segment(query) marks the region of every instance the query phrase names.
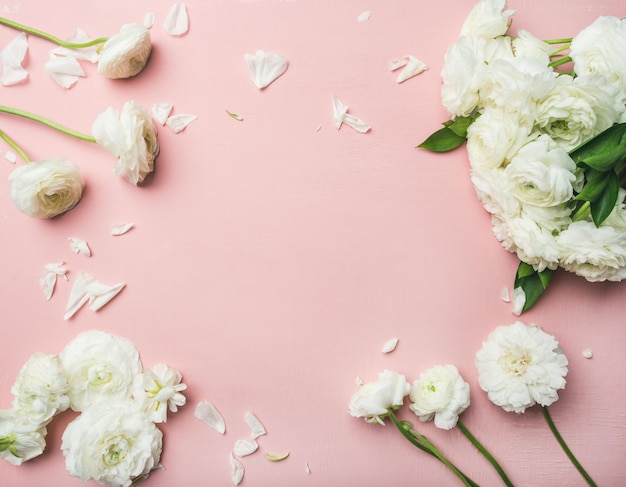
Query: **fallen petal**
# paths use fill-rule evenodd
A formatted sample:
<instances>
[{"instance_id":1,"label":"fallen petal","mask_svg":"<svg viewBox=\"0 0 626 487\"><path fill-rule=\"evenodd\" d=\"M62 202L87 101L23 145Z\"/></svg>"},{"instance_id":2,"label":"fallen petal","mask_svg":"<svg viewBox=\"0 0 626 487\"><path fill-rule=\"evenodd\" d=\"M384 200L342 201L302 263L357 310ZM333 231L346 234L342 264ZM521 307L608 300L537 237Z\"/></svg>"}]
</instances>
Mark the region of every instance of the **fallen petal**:
<instances>
[{"instance_id":1,"label":"fallen petal","mask_svg":"<svg viewBox=\"0 0 626 487\"><path fill-rule=\"evenodd\" d=\"M333 99L333 108L335 125L336 129L340 128L347 114L348 107L344 104L335 96Z\"/></svg>"},{"instance_id":2,"label":"fallen petal","mask_svg":"<svg viewBox=\"0 0 626 487\"><path fill-rule=\"evenodd\" d=\"M266 87L287 71L288 65L287 59L277 53L258 50L255 55L245 54L244 59L253 82L257 88L262 89Z\"/></svg>"},{"instance_id":3,"label":"fallen petal","mask_svg":"<svg viewBox=\"0 0 626 487\"><path fill-rule=\"evenodd\" d=\"M265 456L267 460L275 462L284 460L288 457L290 453L288 452L281 454L278 455L272 454L265 452Z\"/></svg>"},{"instance_id":4,"label":"fallen petal","mask_svg":"<svg viewBox=\"0 0 626 487\"><path fill-rule=\"evenodd\" d=\"M518 288L514 288L513 297L513 313L518 316L521 315L524 306L526 301L526 296L524 290L520 287L516 287Z\"/></svg>"},{"instance_id":5,"label":"fallen petal","mask_svg":"<svg viewBox=\"0 0 626 487\"><path fill-rule=\"evenodd\" d=\"M134 223L127 223L123 224L115 224L112 226L111 235L115 236L119 236L122 235L126 233L134 227Z\"/></svg>"},{"instance_id":6,"label":"fallen petal","mask_svg":"<svg viewBox=\"0 0 626 487\"><path fill-rule=\"evenodd\" d=\"M57 84L66 89L70 88L78 81L79 77L84 77L85 74L76 58L72 56L66 56L58 57L51 55L52 56L49 61L45 64L45 70Z\"/></svg>"},{"instance_id":7,"label":"fallen petal","mask_svg":"<svg viewBox=\"0 0 626 487\"><path fill-rule=\"evenodd\" d=\"M191 122L195 121L198 117L194 115L188 114L180 114L172 116L167 119L166 124L174 133L178 133L185 129Z\"/></svg>"},{"instance_id":8,"label":"fallen petal","mask_svg":"<svg viewBox=\"0 0 626 487\"><path fill-rule=\"evenodd\" d=\"M389 353L393 351L396 347L398 343L398 338L394 337L386 342L383 346L381 350L382 353Z\"/></svg>"},{"instance_id":9,"label":"fallen petal","mask_svg":"<svg viewBox=\"0 0 626 487\"><path fill-rule=\"evenodd\" d=\"M349 114L348 113L345 117L343 122L354 129L358 132L362 133L366 133L371 130L371 127L363 121Z\"/></svg>"},{"instance_id":10,"label":"fallen petal","mask_svg":"<svg viewBox=\"0 0 626 487\"><path fill-rule=\"evenodd\" d=\"M153 12L149 12L145 14L143 25L148 29L149 29L154 25L155 19L155 13Z\"/></svg>"},{"instance_id":11,"label":"fallen petal","mask_svg":"<svg viewBox=\"0 0 626 487\"><path fill-rule=\"evenodd\" d=\"M307 474L311 474L311 470L308 463L306 463L305 466L305 471Z\"/></svg>"},{"instance_id":12,"label":"fallen petal","mask_svg":"<svg viewBox=\"0 0 626 487\"><path fill-rule=\"evenodd\" d=\"M234 454L238 457L243 457L249 455L253 453L258 449L258 443L254 440L241 439L236 441L233 450Z\"/></svg>"},{"instance_id":13,"label":"fallen petal","mask_svg":"<svg viewBox=\"0 0 626 487\"><path fill-rule=\"evenodd\" d=\"M54 288L56 283L57 275L52 272L47 272L39 276L39 283L44 293L46 300L50 300L53 294Z\"/></svg>"},{"instance_id":14,"label":"fallen petal","mask_svg":"<svg viewBox=\"0 0 626 487\"><path fill-rule=\"evenodd\" d=\"M60 275L64 277L67 282L68 278L66 274L68 270L67 269L62 267L65 263L61 261L61 262L47 264L43 265L47 272L51 272L57 275Z\"/></svg>"},{"instance_id":15,"label":"fallen petal","mask_svg":"<svg viewBox=\"0 0 626 487\"><path fill-rule=\"evenodd\" d=\"M251 431L251 435L252 439L257 439L258 437L266 434L266 431L263 425L258 419L252 412L248 411L245 415L245 420L247 424Z\"/></svg>"},{"instance_id":16,"label":"fallen petal","mask_svg":"<svg viewBox=\"0 0 626 487\"><path fill-rule=\"evenodd\" d=\"M17 156L13 151L7 150L4 157L6 160L13 164L15 164L17 160Z\"/></svg>"},{"instance_id":17,"label":"fallen petal","mask_svg":"<svg viewBox=\"0 0 626 487\"><path fill-rule=\"evenodd\" d=\"M505 286L502 288L501 295L501 300L508 303L509 302L511 301L509 289L509 288Z\"/></svg>"},{"instance_id":18,"label":"fallen petal","mask_svg":"<svg viewBox=\"0 0 626 487\"><path fill-rule=\"evenodd\" d=\"M402 83L408 79L421 73L427 69L427 66L421 61L415 57L411 55L406 55L402 60L389 62L390 70L394 71L399 68L404 66L403 70L397 78L396 80L398 83Z\"/></svg>"},{"instance_id":19,"label":"fallen petal","mask_svg":"<svg viewBox=\"0 0 626 487\"><path fill-rule=\"evenodd\" d=\"M370 19L371 15L371 11L364 11L357 17L357 21L360 22L364 22Z\"/></svg>"},{"instance_id":20,"label":"fallen petal","mask_svg":"<svg viewBox=\"0 0 626 487\"><path fill-rule=\"evenodd\" d=\"M199 419L206 424L219 433L224 435L226 427L224 419L212 403L206 400L198 403L194 413L195 417Z\"/></svg>"},{"instance_id":21,"label":"fallen petal","mask_svg":"<svg viewBox=\"0 0 626 487\"><path fill-rule=\"evenodd\" d=\"M10 86L19 83L28 77L28 72L23 68L21 64L25 56L28 49L28 43L26 35L23 31L15 38L7 44L1 54L2 66L2 71L0 75L0 80L4 86Z\"/></svg>"},{"instance_id":22,"label":"fallen petal","mask_svg":"<svg viewBox=\"0 0 626 487\"><path fill-rule=\"evenodd\" d=\"M91 310L96 311L100 309L118 295L125 286L125 283L119 283L111 286L103 284L98 281L96 281L86 286L86 291L89 297L89 306Z\"/></svg>"},{"instance_id":23,"label":"fallen petal","mask_svg":"<svg viewBox=\"0 0 626 487\"><path fill-rule=\"evenodd\" d=\"M226 113L230 116L236 120L241 121L243 121L243 117L226 109Z\"/></svg>"},{"instance_id":24,"label":"fallen petal","mask_svg":"<svg viewBox=\"0 0 626 487\"><path fill-rule=\"evenodd\" d=\"M244 473L244 467L242 463L236 459L232 453L230 455L231 477L232 481L234 485L239 485L243 479Z\"/></svg>"},{"instance_id":25,"label":"fallen petal","mask_svg":"<svg viewBox=\"0 0 626 487\"><path fill-rule=\"evenodd\" d=\"M152 106L152 113L153 117L156 121L162 125L164 125L169 117L173 107L170 103L158 103Z\"/></svg>"},{"instance_id":26,"label":"fallen petal","mask_svg":"<svg viewBox=\"0 0 626 487\"><path fill-rule=\"evenodd\" d=\"M91 256L91 252L87 243L87 242L81 239L71 237L67 239L70 243L71 248L74 253L78 254L80 253L89 257Z\"/></svg>"},{"instance_id":27,"label":"fallen petal","mask_svg":"<svg viewBox=\"0 0 626 487\"><path fill-rule=\"evenodd\" d=\"M98 61L99 57L98 49L100 46L96 45L90 47L77 49L73 49L62 47L58 47L52 50L51 53L66 56L71 56L77 59L82 59L94 63ZM90 40L88 35L82 29L77 29L71 36L66 39L67 42L76 43L84 43Z\"/></svg>"},{"instance_id":28,"label":"fallen petal","mask_svg":"<svg viewBox=\"0 0 626 487\"><path fill-rule=\"evenodd\" d=\"M591 349L587 349L582 352L583 356L587 359L591 359L593 356L593 352Z\"/></svg>"},{"instance_id":29,"label":"fallen petal","mask_svg":"<svg viewBox=\"0 0 626 487\"><path fill-rule=\"evenodd\" d=\"M72 317L89 299L89 295L87 292L87 286L96 281L95 277L91 275L83 273L79 273L70 292L70 294L63 318L66 320Z\"/></svg>"},{"instance_id":30,"label":"fallen petal","mask_svg":"<svg viewBox=\"0 0 626 487\"><path fill-rule=\"evenodd\" d=\"M170 9L163 25L167 33L174 36L179 36L185 34L189 28L189 20L187 11L184 3L175 3Z\"/></svg>"}]
</instances>

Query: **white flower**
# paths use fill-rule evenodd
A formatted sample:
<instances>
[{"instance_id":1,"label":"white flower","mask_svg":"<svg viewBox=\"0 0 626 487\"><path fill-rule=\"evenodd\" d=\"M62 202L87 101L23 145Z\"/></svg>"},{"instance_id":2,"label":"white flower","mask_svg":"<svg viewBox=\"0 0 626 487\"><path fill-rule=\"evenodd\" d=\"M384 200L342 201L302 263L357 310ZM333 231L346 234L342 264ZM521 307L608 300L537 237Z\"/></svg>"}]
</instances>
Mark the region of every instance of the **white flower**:
<instances>
[{"instance_id":1,"label":"white flower","mask_svg":"<svg viewBox=\"0 0 626 487\"><path fill-rule=\"evenodd\" d=\"M19 465L43 453L45 446L45 436L47 432L44 425L32 420L29 415L19 411L5 409L0 411L0 457L13 465Z\"/></svg>"},{"instance_id":2,"label":"white flower","mask_svg":"<svg viewBox=\"0 0 626 487\"><path fill-rule=\"evenodd\" d=\"M99 144L108 151L118 158L118 163L114 167L114 174L123 176L131 183L136 185L142 182L147 175L153 171L155 159L159 152L159 145L157 137L157 130L149 112L140 105L132 101L127 101L119 115L111 106L97 117L92 126L92 132Z\"/></svg>"},{"instance_id":3,"label":"white flower","mask_svg":"<svg viewBox=\"0 0 626 487\"><path fill-rule=\"evenodd\" d=\"M474 167L471 171L471 179L479 199L487 211L492 214L502 216L519 216L521 210L519 202L512 194L512 182L507 178L502 170L479 167Z\"/></svg>"},{"instance_id":4,"label":"white flower","mask_svg":"<svg viewBox=\"0 0 626 487\"><path fill-rule=\"evenodd\" d=\"M579 221L573 223L559 235L558 240L561 261L560 265L566 270L577 274L592 282L609 280L610 281L619 281L626 278L626 231L606 225L597 228L593 222L585 221Z\"/></svg>"},{"instance_id":5,"label":"white flower","mask_svg":"<svg viewBox=\"0 0 626 487\"><path fill-rule=\"evenodd\" d=\"M150 419L156 423L166 422L168 407L171 412L176 412L179 406L183 406L186 402L186 397L180 392L187 389L186 384L181 383L182 377L180 372L163 364L158 364L151 370L147 370L142 374L135 377L134 386L134 398L141 405L141 409L147 412Z\"/></svg>"},{"instance_id":6,"label":"white flower","mask_svg":"<svg viewBox=\"0 0 626 487\"><path fill-rule=\"evenodd\" d=\"M471 10L462 27L461 34L487 38L493 38L501 36L507 32L510 20L508 19L516 12L513 10L505 10L507 6L507 0L480 0Z\"/></svg>"},{"instance_id":7,"label":"white flower","mask_svg":"<svg viewBox=\"0 0 626 487\"><path fill-rule=\"evenodd\" d=\"M543 212L548 215L543 218L551 223L550 216L555 213L552 208L532 207L524 207L520 216L506 219L507 240L502 244L511 252L515 252L520 260L531 265L538 271L542 271L546 268L557 269L559 262L559 247L556 239L551 230L538 223L534 216ZM530 217L526 211L526 208L535 210ZM512 246L508 249L506 245Z\"/></svg>"},{"instance_id":8,"label":"white flower","mask_svg":"<svg viewBox=\"0 0 626 487\"><path fill-rule=\"evenodd\" d=\"M110 403L111 401L129 398L132 391L132 385L135 378L141 371L142 367L137 350L129 340L100 331L89 331L80 334L63 349L59 356L60 362L70 385L69 395L72 409L76 411L84 411L91 406L100 402Z\"/></svg>"},{"instance_id":9,"label":"white flower","mask_svg":"<svg viewBox=\"0 0 626 487\"><path fill-rule=\"evenodd\" d=\"M112 79L128 78L139 74L144 68L151 54L152 48L150 32L146 27L138 23L124 24L119 32L107 40L103 45L98 63L98 72Z\"/></svg>"},{"instance_id":10,"label":"white flower","mask_svg":"<svg viewBox=\"0 0 626 487\"><path fill-rule=\"evenodd\" d=\"M547 67L550 62L550 56L554 48L549 44L539 39L524 29L520 29L517 33L517 37L512 42L514 53L517 58L524 58L536 61L542 65Z\"/></svg>"},{"instance_id":11,"label":"white flower","mask_svg":"<svg viewBox=\"0 0 626 487\"><path fill-rule=\"evenodd\" d=\"M475 362L478 370L480 387L487 393L490 400L495 404L502 407L505 411L521 413L527 408L537 404L548 406L558 399L557 391L565 387L568 361L560 348L555 337L544 332L536 325L528 326L518 321L510 325L498 327L491 333L481 349L477 352Z\"/></svg>"},{"instance_id":12,"label":"white flower","mask_svg":"<svg viewBox=\"0 0 626 487\"><path fill-rule=\"evenodd\" d=\"M389 409L397 407L402 405L404 397L409 393L410 386L407 382L405 376L395 372L386 370L378 374L378 380L363 384L353 395L349 404L349 414L355 417L363 417L368 422L376 422L383 424L382 418L388 413Z\"/></svg>"},{"instance_id":13,"label":"white flower","mask_svg":"<svg viewBox=\"0 0 626 487\"><path fill-rule=\"evenodd\" d=\"M14 396L13 405L14 409L19 410L44 423L51 419L54 414L66 410L69 406L70 402L67 394L69 390L69 384L60 366L57 355L51 354L46 354L39 352L32 355L21 369L11 391Z\"/></svg>"},{"instance_id":14,"label":"white flower","mask_svg":"<svg viewBox=\"0 0 626 487\"><path fill-rule=\"evenodd\" d=\"M84 482L91 480L113 487L130 486L134 478L148 473L158 465L162 447L162 433L144 413L137 410L132 402L123 401L116 403L108 403L86 410L68 425L63 435L61 448L65 457L66 467L70 475L79 478Z\"/></svg>"},{"instance_id":15,"label":"white flower","mask_svg":"<svg viewBox=\"0 0 626 487\"><path fill-rule=\"evenodd\" d=\"M438 365L421 374L419 379L414 382L408 394L412 402L409 407L418 417L422 421L428 421L434 418L436 427L448 430L456 426L459 415L469 407L470 403L469 385L462 378L454 365L448 364L444 365Z\"/></svg>"},{"instance_id":16,"label":"white flower","mask_svg":"<svg viewBox=\"0 0 626 487\"><path fill-rule=\"evenodd\" d=\"M51 218L70 210L80 201L85 184L77 166L73 163L65 159L52 159L28 163L15 169L10 173L9 178L12 184L11 189L11 196L18 209L29 216L39 218Z\"/></svg>"}]
</instances>

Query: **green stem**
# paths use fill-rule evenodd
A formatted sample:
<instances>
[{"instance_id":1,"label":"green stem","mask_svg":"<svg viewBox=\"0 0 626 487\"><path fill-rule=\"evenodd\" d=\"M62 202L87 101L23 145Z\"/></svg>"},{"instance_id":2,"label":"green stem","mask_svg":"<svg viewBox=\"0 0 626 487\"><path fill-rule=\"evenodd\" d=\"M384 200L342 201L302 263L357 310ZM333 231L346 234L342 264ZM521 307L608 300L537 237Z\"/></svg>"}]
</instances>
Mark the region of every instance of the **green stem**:
<instances>
[{"instance_id":1,"label":"green stem","mask_svg":"<svg viewBox=\"0 0 626 487\"><path fill-rule=\"evenodd\" d=\"M395 415L392 410L389 410L389 417L400 432L410 443L429 454L434 456L438 459L456 475L466 487L481 487L462 472L451 462L424 436L414 431L409 422L400 422Z\"/></svg>"},{"instance_id":2,"label":"green stem","mask_svg":"<svg viewBox=\"0 0 626 487\"><path fill-rule=\"evenodd\" d=\"M558 431L548 411L548 407L542 406L543 415L551 431L555 437L557 441L573 464L586 481L590 487L597 487L596 483L592 479L579 462L575 457L567 445Z\"/></svg>"},{"instance_id":3,"label":"green stem","mask_svg":"<svg viewBox=\"0 0 626 487\"><path fill-rule=\"evenodd\" d=\"M461 431L469 440L483 455L490 462L494 468L496 470L507 487L513 487L513 484L508 477L501 466L489 452L477 439L467 428L459 418L457 425Z\"/></svg>"},{"instance_id":4,"label":"green stem","mask_svg":"<svg viewBox=\"0 0 626 487\"><path fill-rule=\"evenodd\" d=\"M562 44L571 43L573 39L574 38L563 38L561 39L554 39L544 40L545 43L550 44Z\"/></svg>"},{"instance_id":5,"label":"green stem","mask_svg":"<svg viewBox=\"0 0 626 487\"><path fill-rule=\"evenodd\" d=\"M21 147L16 144L4 131L0 130L0 138L3 140L20 155L21 158L27 163L31 162L30 158L27 155L21 148Z\"/></svg>"},{"instance_id":6,"label":"green stem","mask_svg":"<svg viewBox=\"0 0 626 487\"><path fill-rule=\"evenodd\" d=\"M572 59L570 56L566 56L558 60L554 61L549 64L549 67L555 68L568 63L572 61Z\"/></svg>"},{"instance_id":7,"label":"green stem","mask_svg":"<svg viewBox=\"0 0 626 487\"><path fill-rule=\"evenodd\" d=\"M69 135L78 139L89 142L96 143L96 140L94 136L89 135L78 132L63 126L51 120L41 116L22 110L0 105L0 112L6 113L18 116L39 122L67 135Z\"/></svg>"},{"instance_id":8,"label":"green stem","mask_svg":"<svg viewBox=\"0 0 626 487\"><path fill-rule=\"evenodd\" d=\"M0 17L0 24L2 24L17 30L28 33L52 42L62 47L74 49L79 49L101 44L107 41L109 37L103 37L91 40L84 43L73 43L62 40L45 32L27 26L2 17Z\"/></svg>"},{"instance_id":9,"label":"green stem","mask_svg":"<svg viewBox=\"0 0 626 487\"><path fill-rule=\"evenodd\" d=\"M583 220L590 216L591 212L590 206L590 202L589 201L585 201L575 212L571 217L572 221L574 222Z\"/></svg>"}]
</instances>

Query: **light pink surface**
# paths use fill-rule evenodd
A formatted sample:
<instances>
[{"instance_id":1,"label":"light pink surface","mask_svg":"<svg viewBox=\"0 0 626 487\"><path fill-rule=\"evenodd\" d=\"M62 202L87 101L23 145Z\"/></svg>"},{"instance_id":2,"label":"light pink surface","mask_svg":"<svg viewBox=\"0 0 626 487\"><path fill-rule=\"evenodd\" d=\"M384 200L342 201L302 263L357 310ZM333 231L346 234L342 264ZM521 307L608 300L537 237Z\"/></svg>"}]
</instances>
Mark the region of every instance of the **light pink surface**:
<instances>
[{"instance_id":1,"label":"light pink surface","mask_svg":"<svg viewBox=\"0 0 626 487\"><path fill-rule=\"evenodd\" d=\"M446 47L454 41L473 2L416 0L277 1L187 0L191 26L188 35L174 39L161 28L171 1L25 0L3 4L1 15L67 37L79 26L93 36L113 34L125 22L142 21L146 12L155 12L153 58L137 79L111 82L83 63L87 76L68 92L60 88L42 71L51 45L31 36L26 66L31 76L22 86L0 87L2 103L36 112L88 133L94 118L109 105L119 109L131 98L150 108L156 102L172 102L175 113L191 113L200 117L179 135L160 127L161 152L153 180L138 189L111 174L112 157L98 146L69 139L33 123L2 114L0 124L36 160L64 155L79 164L89 186L76 209L52 221L34 220L18 212L10 198L7 177L14 166L0 159L1 325L0 407L11 407L10 389L21 366L34 351L57 352L81 331L100 328L133 340L147 368L162 361L183 371L188 403L164 425L163 466L145 486L231 486L228 456L236 440L249 435L243 414L253 410L269 432L259 439L261 451L292 454L284 462L270 463L259 452L243 459L246 486L453 486L458 481L439 463L414 449L390 426L369 425L346 414L356 375L370 381L383 369L399 370L412 380L433 364L454 363L471 387L472 403L463 421L500 460L516 486L578 486L584 483L558 446L536 408L523 415L508 414L490 403L478 386L472 358L493 327L515 321L511 305L499 300L502 286L511 286L517 262L491 235L490 223L471 186L465 150L437 156L414 148L446 118L439 99L440 72ZM538 323L558 338L571 363L567 387L550 411L564 438L599 486L626 486L626 380L624 374L624 284L596 284L559 272L543 299L521 319ZM513 24L543 38L570 37L601 14L626 15L623 0L559 1L511 0L510 7L519 10ZM64 413L50 424L45 454L19 468L0 461L0 484L10 486L79 486L80 480L67 476L59 440L73 413ZM501 485L498 476L458 431L439 431L402 412L481 486ZM69 322L61 319L74 276L80 271L92 273L106 283L127 282L124 291L98 313L84 307ZM279 52L291 62L287 72L263 92L253 87L242 57L259 49ZM59 280L54 297L46 302L36 280L46 263L63 260L70 270L70 284ZM427 72L398 86L386 64L411 53L430 66ZM333 94L373 128L367 135L333 127ZM226 418L227 434L222 437L193 417L200 400L211 400ZM71 253L67 237L86 239L94 252L91 258ZM110 237L111 224L133 222L136 227L124 236ZM394 335L401 340L393 354L381 354L381 346ZM0 47L17 34L0 26ZM365 9L373 12L370 20L360 23L356 19ZM244 116L243 123L228 117L226 109ZM581 353L590 347L595 355L589 361Z\"/></svg>"}]
</instances>

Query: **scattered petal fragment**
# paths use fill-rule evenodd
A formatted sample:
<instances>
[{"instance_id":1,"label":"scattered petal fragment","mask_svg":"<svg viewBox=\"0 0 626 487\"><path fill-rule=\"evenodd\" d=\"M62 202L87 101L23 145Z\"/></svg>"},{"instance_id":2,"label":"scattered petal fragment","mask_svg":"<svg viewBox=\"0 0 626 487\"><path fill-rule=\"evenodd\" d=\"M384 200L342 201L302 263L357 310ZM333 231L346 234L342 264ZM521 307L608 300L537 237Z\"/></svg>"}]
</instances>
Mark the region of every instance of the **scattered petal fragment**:
<instances>
[{"instance_id":1,"label":"scattered petal fragment","mask_svg":"<svg viewBox=\"0 0 626 487\"><path fill-rule=\"evenodd\" d=\"M370 19L371 15L371 11L364 11L357 17L357 21L360 22L364 22Z\"/></svg>"},{"instance_id":2,"label":"scattered petal fragment","mask_svg":"<svg viewBox=\"0 0 626 487\"><path fill-rule=\"evenodd\" d=\"M305 471L307 474L311 474L311 470L308 463L305 463Z\"/></svg>"},{"instance_id":3,"label":"scattered petal fragment","mask_svg":"<svg viewBox=\"0 0 626 487\"><path fill-rule=\"evenodd\" d=\"M21 64L25 56L28 49L28 43L26 35L23 31L15 38L7 44L1 54L2 66L2 71L0 74L0 80L3 86L8 86L15 85L28 77L28 72L23 68Z\"/></svg>"},{"instance_id":4,"label":"scattered petal fragment","mask_svg":"<svg viewBox=\"0 0 626 487\"><path fill-rule=\"evenodd\" d=\"M39 277L39 283L44 293L46 300L50 300L53 294L55 285L56 284L57 276L63 276L66 281L68 280L66 273L67 273L67 269L62 267L64 264L64 262L54 263L44 265L46 272Z\"/></svg>"},{"instance_id":5,"label":"scattered petal fragment","mask_svg":"<svg viewBox=\"0 0 626 487\"><path fill-rule=\"evenodd\" d=\"M258 445L255 440L239 439L235 443L233 450L234 454L238 457L243 457L249 455L253 453L258 449Z\"/></svg>"},{"instance_id":6,"label":"scattered petal fragment","mask_svg":"<svg viewBox=\"0 0 626 487\"><path fill-rule=\"evenodd\" d=\"M67 320L73 316L89 299L89 295L87 291L87 285L97 281L95 277L89 274L83 273L79 273L77 276L70 293L64 314L64 320Z\"/></svg>"},{"instance_id":7,"label":"scattered petal fragment","mask_svg":"<svg viewBox=\"0 0 626 487\"><path fill-rule=\"evenodd\" d=\"M88 245L86 241L78 238L69 237L68 240L70 243L71 248L74 253L79 254L79 253L89 257L91 256L91 252Z\"/></svg>"},{"instance_id":8,"label":"scattered petal fragment","mask_svg":"<svg viewBox=\"0 0 626 487\"><path fill-rule=\"evenodd\" d=\"M91 310L96 311L100 309L118 295L125 286L125 283L120 283L113 285L109 285L103 284L96 280L95 282L91 283L86 286L86 291L89 297L89 306Z\"/></svg>"},{"instance_id":9,"label":"scattered petal fragment","mask_svg":"<svg viewBox=\"0 0 626 487\"><path fill-rule=\"evenodd\" d=\"M170 103L158 103L152 106L152 115L155 120L162 125L165 125L169 117L173 107Z\"/></svg>"},{"instance_id":10,"label":"scattered petal fragment","mask_svg":"<svg viewBox=\"0 0 626 487\"><path fill-rule=\"evenodd\" d=\"M179 36L188 32L189 26L189 20L186 7L184 3L175 3L170 9L163 25L167 33L173 36Z\"/></svg>"},{"instance_id":11,"label":"scattered petal fragment","mask_svg":"<svg viewBox=\"0 0 626 487\"><path fill-rule=\"evenodd\" d=\"M338 130L341 126L344 123L361 133L366 133L372 128L361 120L347 113L348 107L344 104L335 96L333 102L335 126Z\"/></svg>"},{"instance_id":12,"label":"scattered petal fragment","mask_svg":"<svg viewBox=\"0 0 626 487\"><path fill-rule=\"evenodd\" d=\"M226 427L224 419L212 403L206 400L198 403L194 413L195 417L199 419L206 424L219 433L224 435Z\"/></svg>"},{"instance_id":13,"label":"scattered petal fragment","mask_svg":"<svg viewBox=\"0 0 626 487\"><path fill-rule=\"evenodd\" d=\"M511 301L509 290L507 286L505 286L502 288L501 295L501 300L508 303L509 302Z\"/></svg>"},{"instance_id":14,"label":"scattered petal fragment","mask_svg":"<svg viewBox=\"0 0 626 487\"><path fill-rule=\"evenodd\" d=\"M263 425L258 419L252 412L248 411L245 415L245 420L247 424L251 431L251 436L255 441L258 437L266 434L266 431Z\"/></svg>"},{"instance_id":15,"label":"scattered petal fragment","mask_svg":"<svg viewBox=\"0 0 626 487\"><path fill-rule=\"evenodd\" d=\"M526 301L526 296L524 290L520 287L514 288L513 297L513 313L518 316L520 316Z\"/></svg>"},{"instance_id":16,"label":"scattered petal fragment","mask_svg":"<svg viewBox=\"0 0 626 487\"><path fill-rule=\"evenodd\" d=\"M243 117L226 109L226 113L230 116L236 120L241 121L243 121Z\"/></svg>"},{"instance_id":17,"label":"scattered petal fragment","mask_svg":"<svg viewBox=\"0 0 626 487\"><path fill-rule=\"evenodd\" d=\"M58 57L52 54L49 60L45 65L45 70L57 84L66 89L70 88L77 82L80 77L86 76L77 59L73 56L64 56Z\"/></svg>"},{"instance_id":18,"label":"scattered petal fragment","mask_svg":"<svg viewBox=\"0 0 626 487\"><path fill-rule=\"evenodd\" d=\"M149 12L145 14L143 24L147 29L149 29L154 25L155 19L155 13L153 12Z\"/></svg>"},{"instance_id":19,"label":"scattered petal fragment","mask_svg":"<svg viewBox=\"0 0 626 487\"><path fill-rule=\"evenodd\" d=\"M284 74L288 67L288 63L287 59L277 53L259 50L253 55L245 53L244 58L253 82L257 88L262 89L266 87L283 74Z\"/></svg>"},{"instance_id":20,"label":"scattered petal fragment","mask_svg":"<svg viewBox=\"0 0 626 487\"><path fill-rule=\"evenodd\" d=\"M4 157L5 157L6 160L13 164L15 164L17 160L17 156L15 153L15 152L9 150L9 151L6 152Z\"/></svg>"},{"instance_id":21,"label":"scattered petal fragment","mask_svg":"<svg viewBox=\"0 0 626 487\"><path fill-rule=\"evenodd\" d=\"M188 114L179 114L170 117L167 119L166 124L174 133L178 133L184 130L191 122L195 121L198 117L194 115Z\"/></svg>"},{"instance_id":22,"label":"scattered petal fragment","mask_svg":"<svg viewBox=\"0 0 626 487\"><path fill-rule=\"evenodd\" d=\"M593 352L591 349L587 349L582 352L583 356L587 359L591 359L593 356Z\"/></svg>"},{"instance_id":23,"label":"scattered petal fragment","mask_svg":"<svg viewBox=\"0 0 626 487\"><path fill-rule=\"evenodd\" d=\"M396 80L397 83L401 83L412 77L413 77L427 70L427 65L413 55L406 55L401 60L391 61L389 65L391 71L394 71L404 66L404 68L399 75Z\"/></svg>"},{"instance_id":24,"label":"scattered petal fragment","mask_svg":"<svg viewBox=\"0 0 626 487\"><path fill-rule=\"evenodd\" d=\"M122 235L126 233L134 227L134 223L127 223L123 224L115 224L112 226L111 235L115 236L119 236Z\"/></svg>"},{"instance_id":25,"label":"scattered petal fragment","mask_svg":"<svg viewBox=\"0 0 626 487\"><path fill-rule=\"evenodd\" d=\"M232 481L234 485L239 485L243 479L244 473L244 467L242 463L236 459L232 453L230 455L231 477Z\"/></svg>"},{"instance_id":26,"label":"scattered petal fragment","mask_svg":"<svg viewBox=\"0 0 626 487\"><path fill-rule=\"evenodd\" d=\"M289 457L290 452L287 452L283 454L272 454L265 452L265 456L269 461L276 462L284 460Z\"/></svg>"},{"instance_id":27,"label":"scattered petal fragment","mask_svg":"<svg viewBox=\"0 0 626 487\"><path fill-rule=\"evenodd\" d=\"M58 47L52 50L51 53L63 56L71 56L77 59L81 59L86 60L92 63L96 63L100 56L98 52L100 45L97 45L85 48L74 49L63 47ZM90 40L88 35L82 29L77 29L71 36L66 39L67 42L74 43L85 43Z\"/></svg>"},{"instance_id":28,"label":"scattered petal fragment","mask_svg":"<svg viewBox=\"0 0 626 487\"><path fill-rule=\"evenodd\" d=\"M398 338L394 337L387 341L384 345L381 350L382 353L389 353L395 350L396 347L398 343Z\"/></svg>"}]
</instances>

